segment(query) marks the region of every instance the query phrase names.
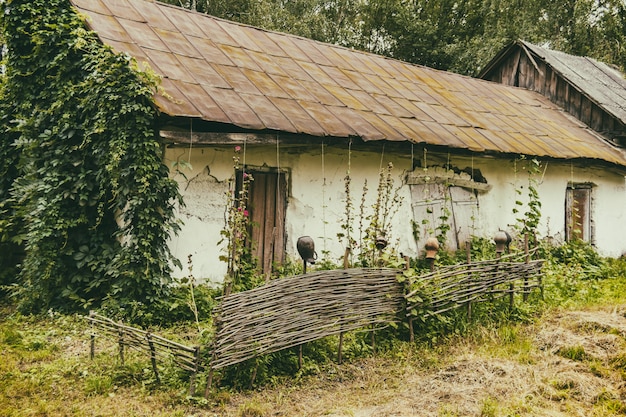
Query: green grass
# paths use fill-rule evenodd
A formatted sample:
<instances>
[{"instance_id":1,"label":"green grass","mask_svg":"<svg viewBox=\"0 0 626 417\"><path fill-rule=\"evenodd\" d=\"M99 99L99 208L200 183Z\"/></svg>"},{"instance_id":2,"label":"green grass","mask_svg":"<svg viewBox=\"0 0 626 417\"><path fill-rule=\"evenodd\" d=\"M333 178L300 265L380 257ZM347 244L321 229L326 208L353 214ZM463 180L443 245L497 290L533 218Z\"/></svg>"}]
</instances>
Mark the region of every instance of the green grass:
<instances>
[{"instance_id":1,"label":"green grass","mask_svg":"<svg viewBox=\"0 0 626 417\"><path fill-rule=\"evenodd\" d=\"M202 396L188 397L188 379L169 364L161 363L159 369L162 383L157 386L147 356L127 350L124 365L119 362L115 340L97 339L95 360L89 358L89 327L82 317L51 313L39 316L20 315L10 304L0 305L0 417L69 415L74 416L163 416L214 415L239 417L272 415L278 407L283 415L322 415L329 410L351 410L373 401L383 404L403 395L407 380L418 374L426 377L434 375L456 361L488 358L525 367L542 366L546 353L537 346L536 334L555 313L571 310L611 309L626 306L626 279L624 261L613 261L603 267L608 271L601 279L592 279L580 274L580 267L548 266L543 300L535 293L526 305L516 299L516 308L476 306L472 322L461 311L445 323L434 323L432 328L425 327L414 345L402 340L402 329L379 332L375 357L369 348L369 334L346 334L344 349L345 365L335 365L337 341L334 337L306 346L305 370L299 372L293 369L294 353L285 353L260 362L266 378L252 391L248 390L248 375L239 384L240 390L224 385L205 400ZM577 389L581 381L554 376L537 382L542 386L514 397L500 397L492 393L476 400L475 416L528 416L545 414L549 406L559 410L578 410L582 407L594 416L623 415L626 411L620 392L608 390L596 393L593 401L583 404ZM560 348L551 360L572 361L587 375L607 380L607 386L626 380L626 348L608 357L595 357L580 343L571 343ZM188 338L203 337L190 323L172 326L157 333ZM440 416L465 415L458 404L441 402L437 407ZM626 335L612 328L591 327L580 330L612 335L626 343ZM288 371L281 374L271 372L277 363ZM198 392L202 395L205 374L198 378ZM308 414L303 411L303 403L312 409ZM336 393L339 400L330 399Z\"/></svg>"}]
</instances>

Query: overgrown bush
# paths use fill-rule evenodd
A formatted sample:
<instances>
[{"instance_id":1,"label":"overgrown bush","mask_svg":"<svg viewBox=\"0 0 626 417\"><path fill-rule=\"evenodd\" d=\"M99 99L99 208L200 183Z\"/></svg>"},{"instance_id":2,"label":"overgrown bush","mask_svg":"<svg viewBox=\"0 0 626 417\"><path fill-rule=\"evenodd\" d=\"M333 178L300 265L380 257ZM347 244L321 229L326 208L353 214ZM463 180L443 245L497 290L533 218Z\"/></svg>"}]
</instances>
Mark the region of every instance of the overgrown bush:
<instances>
[{"instance_id":1,"label":"overgrown bush","mask_svg":"<svg viewBox=\"0 0 626 417\"><path fill-rule=\"evenodd\" d=\"M121 320L143 328L156 326L163 327L171 326L182 323L193 323L195 319L194 309L196 310L201 321L206 322L210 321L212 311L216 304L216 300L221 294L221 289L215 288L205 285L194 286L194 298L192 303L189 286L184 285L176 285L171 288L167 297L156 300L149 304L134 300L128 301L111 298L104 300L98 311L106 317L116 320Z\"/></svg>"},{"instance_id":2,"label":"overgrown bush","mask_svg":"<svg viewBox=\"0 0 626 417\"><path fill-rule=\"evenodd\" d=\"M7 53L5 57L6 73L0 94L0 175L1 245L23 243L25 252L14 288L23 310L82 309L96 306L105 299L151 304L165 297L171 281L171 265L179 262L168 252L167 239L179 227L174 218L175 203L183 204L176 185L162 161L162 145L155 136L156 107L152 104L157 80L138 69L135 62L103 45L86 26L67 0L8 0L0 3L0 22Z\"/></svg>"}]
</instances>

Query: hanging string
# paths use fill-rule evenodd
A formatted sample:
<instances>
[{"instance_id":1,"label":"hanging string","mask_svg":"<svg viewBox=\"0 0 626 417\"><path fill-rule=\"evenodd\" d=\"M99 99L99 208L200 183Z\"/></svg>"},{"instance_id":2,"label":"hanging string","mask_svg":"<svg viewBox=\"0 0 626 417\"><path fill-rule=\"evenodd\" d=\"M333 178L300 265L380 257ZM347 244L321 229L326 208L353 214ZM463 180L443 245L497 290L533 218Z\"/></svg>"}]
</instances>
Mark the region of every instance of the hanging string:
<instances>
[{"instance_id":1,"label":"hanging string","mask_svg":"<svg viewBox=\"0 0 626 417\"><path fill-rule=\"evenodd\" d=\"M348 156L348 176L351 172L351 152L352 142L352 138L349 139L349 144L348 151L349 149Z\"/></svg>"},{"instance_id":2,"label":"hanging string","mask_svg":"<svg viewBox=\"0 0 626 417\"><path fill-rule=\"evenodd\" d=\"M414 145L415 144L411 143L411 171L414 171L415 166L414 165Z\"/></svg>"},{"instance_id":3,"label":"hanging string","mask_svg":"<svg viewBox=\"0 0 626 417\"><path fill-rule=\"evenodd\" d=\"M348 247L346 252L344 256L344 266L348 265L348 259L347 255L351 257L352 248L351 227L352 220L351 215L350 209L351 203L351 199L349 187L349 183L347 183L346 196L346 202L347 210L346 227L347 243ZM352 180L350 178L351 174L351 158L352 138L349 139L348 166L348 173L346 178L348 182Z\"/></svg>"},{"instance_id":4,"label":"hanging string","mask_svg":"<svg viewBox=\"0 0 626 417\"><path fill-rule=\"evenodd\" d=\"M380 172L383 168L383 164L385 151L385 144L383 143L381 154L381 158L380 163L379 170Z\"/></svg>"},{"instance_id":5,"label":"hanging string","mask_svg":"<svg viewBox=\"0 0 626 417\"><path fill-rule=\"evenodd\" d=\"M325 198L326 190L326 186L325 163L325 155L324 146L325 148L324 140L322 140L321 154L322 174L323 179L322 188L322 210L323 232L323 254L327 253L326 242L327 232L326 227L326 196Z\"/></svg>"},{"instance_id":6,"label":"hanging string","mask_svg":"<svg viewBox=\"0 0 626 417\"><path fill-rule=\"evenodd\" d=\"M277 133L276 138L276 158L277 174L276 195L276 208L280 207L279 206L279 201L280 193L279 195L280 185L280 178L281 174L280 161L280 135L281 134Z\"/></svg>"},{"instance_id":7,"label":"hanging string","mask_svg":"<svg viewBox=\"0 0 626 417\"><path fill-rule=\"evenodd\" d=\"M246 149L248 144L248 140L247 136L244 135L243 140L243 156L242 171L245 172L246 170Z\"/></svg>"},{"instance_id":8,"label":"hanging string","mask_svg":"<svg viewBox=\"0 0 626 417\"><path fill-rule=\"evenodd\" d=\"M189 147L188 164L191 165L191 156L193 140L193 119L190 119L190 136Z\"/></svg>"}]
</instances>

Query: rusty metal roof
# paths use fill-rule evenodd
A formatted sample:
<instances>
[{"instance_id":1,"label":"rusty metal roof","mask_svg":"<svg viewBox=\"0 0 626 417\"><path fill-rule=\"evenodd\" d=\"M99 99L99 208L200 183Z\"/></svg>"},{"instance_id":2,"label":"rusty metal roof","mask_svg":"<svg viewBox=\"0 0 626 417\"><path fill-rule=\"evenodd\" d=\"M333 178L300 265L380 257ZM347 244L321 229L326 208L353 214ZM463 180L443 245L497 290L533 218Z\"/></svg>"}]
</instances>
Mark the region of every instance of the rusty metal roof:
<instances>
[{"instance_id":1,"label":"rusty metal roof","mask_svg":"<svg viewBox=\"0 0 626 417\"><path fill-rule=\"evenodd\" d=\"M87 25L97 33L102 42L147 64L162 77L162 87L155 98L159 109L167 115L202 119L260 131L268 130L329 137L359 137L366 141L375 140L404 141L466 149L477 152L490 151L547 157L597 159L626 167L626 158L623 152L606 141L537 93L402 62L388 58L281 33L270 32L149 0L71 0L80 13L86 16Z\"/></svg>"},{"instance_id":2,"label":"rusty metal roof","mask_svg":"<svg viewBox=\"0 0 626 417\"><path fill-rule=\"evenodd\" d=\"M535 45L526 41L516 40L506 47L482 70L478 77L482 78L513 50L518 45L530 55L531 53L542 60L558 74L579 91L589 98L608 113L626 125L626 80L621 72L613 67L589 57L577 56Z\"/></svg>"}]
</instances>

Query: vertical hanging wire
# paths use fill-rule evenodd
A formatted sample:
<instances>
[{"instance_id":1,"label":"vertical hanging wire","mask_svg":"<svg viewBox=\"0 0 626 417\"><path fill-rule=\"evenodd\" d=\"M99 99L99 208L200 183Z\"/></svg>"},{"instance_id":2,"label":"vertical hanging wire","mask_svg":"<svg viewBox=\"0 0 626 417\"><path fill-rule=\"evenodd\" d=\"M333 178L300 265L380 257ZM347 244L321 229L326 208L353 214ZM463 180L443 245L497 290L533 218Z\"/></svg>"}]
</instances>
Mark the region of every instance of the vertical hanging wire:
<instances>
[{"instance_id":1,"label":"vertical hanging wire","mask_svg":"<svg viewBox=\"0 0 626 417\"><path fill-rule=\"evenodd\" d=\"M244 135L243 152L242 171L242 173L245 173L246 169L246 159L247 141L247 137L248 136Z\"/></svg>"},{"instance_id":2,"label":"vertical hanging wire","mask_svg":"<svg viewBox=\"0 0 626 417\"><path fill-rule=\"evenodd\" d=\"M349 139L348 156L348 174L352 173L351 172L351 152L352 142L352 138Z\"/></svg>"},{"instance_id":3,"label":"vertical hanging wire","mask_svg":"<svg viewBox=\"0 0 626 417\"><path fill-rule=\"evenodd\" d=\"M326 240L327 236L326 221L326 187L325 162L325 153L324 149L325 145L324 140L322 140L321 154L322 174L323 179L322 188L322 211L323 233L323 254L327 254Z\"/></svg>"},{"instance_id":4,"label":"vertical hanging wire","mask_svg":"<svg viewBox=\"0 0 626 417\"><path fill-rule=\"evenodd\" d=\"M284 224L284 220L285 213L283 212L284 208L281 199L281 176L280 153L280 133L277 133L276 138L276 167L277 173L275 199L275 213L278 213L282 218L278 224ZM273 267L276 250L276 243L278 240L278 233L282 232L277 229L277 220L275 217L274 222L274 226L272 230L272 242L271 246L272 248L270 270L266 275L269 279L273 271ZM280 248L281 252L284 248Z\"/></svg>"},{"instance_id":5,"label":"vertical hanging wire","mask_svg":"<svg viewBox=\"0 0 626 417\"><path fill-rule=\"evenodd\" d=\"M190 137L189 146L188 163L190 167L191 165L191 156L193 141L193 119L190 119Z\"/></svg>"},{"instance_id":6,"label":"vertical hanging wire","mask_svg":"<svg viewBox=\"0 0 626 417\"><path fill-rule=\"evenodd\" d=\"M279 194L280 186L281 167L280 162L280 133L277 133L276 138L276 167L277 173L276 196L276 208L280 207L279 206L280 198L280 192Z\"/></svg>"},{"instance_id":7,"label":"vertical hanging wire","mask_svg":"<svg viewBox=\"0 0 626 417\"><path fill-rule=\"evenodd\" d=\"M346 230L348 245L347 251L344 255L344 268L346 267L347 263L348 256L350 256L350 262L352 258L352 247L351 224L352 220L350 210L349 208L347 212L346 225L347 226ZM351 164L352 142L353 144L352 138L349 139L348 156L348 172L347 177L351 182ZM346 199L347 199L346 203L347 207L350 207L351 203L349 200L351 198L348 188Z\"/></svg>"}]
</instances>

